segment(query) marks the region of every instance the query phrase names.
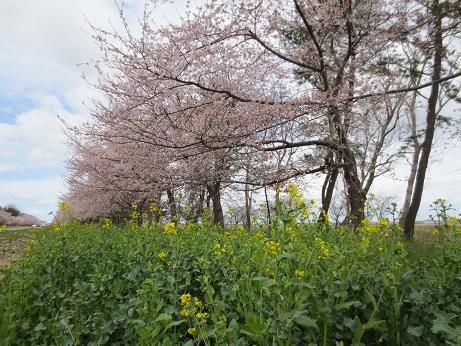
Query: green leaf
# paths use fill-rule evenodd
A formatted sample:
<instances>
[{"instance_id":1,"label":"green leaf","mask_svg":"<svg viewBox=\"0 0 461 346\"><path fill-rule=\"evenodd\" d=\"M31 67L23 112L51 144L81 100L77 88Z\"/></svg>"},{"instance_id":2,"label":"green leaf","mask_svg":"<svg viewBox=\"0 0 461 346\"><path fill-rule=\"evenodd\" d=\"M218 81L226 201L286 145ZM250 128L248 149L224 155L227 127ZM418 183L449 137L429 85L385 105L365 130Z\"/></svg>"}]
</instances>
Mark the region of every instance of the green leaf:
<instances>
[{"instance_id":1,"label":"green leaf","mask_svg":"<svg viewBox=\"0 0 461 346\"><path fill-rule=\"evenodd\" d=\"M381 324L385 323L385 321L383 320L371 320L364 324L362 324L360 320L356 317L357 325L357 327L354 333L353 340L352 338L353 344L360 344L362 338L364 334L367 330L372 329L376 327Z\"/></svg>"},{"instance_id":2,"label":"green leaf","mask_svg":"<svg viewBox=\"0 0 461 346\"><path fill-rule=\"evenodd\" d=\"M46 328L41 321L40 323L35 326L34 331L38 331L45 330Z\"/></svg>"},{"instance_id":3,"label":"green leaf","mask_svg":"<svg viewBox=\"0 0 461 346\"><path fill-rule=\"evenodd\" d=\"M315 320L309 317L304 315L301 315L294 318L295 322L300 325L306 327L311 327L318 331L319 331L319 327Z\"/></svg>"},{"instance_id":4,"label":"green leaf","mask_svg":"<svg viewBox=\"0 0 461 346\"><path fill-rule=\"evenodd\" d=\"M163 313L159 315L155 320L155 322L167 322L171 320L172 318L173 317L169 314Z\"/></svg>"},{"instance_id":5,"label":"green leaf","mask_svg":"<svg viewBox=\"0 0 461 346\"><path fill-rule=\"evenodd\" d=\"M436 314L436 319L433 321L431 331L436 334L441 332L449 334L453 332L453 329L449 324L452 319L456 317L456 315L451 313L441 312Z\"/></svg>"},{"instance_id":6,"label":"green leaf","mask_svg":"<svg viewBox=\"0 0 461 346\"><path fill-rule=\"evenodd\" d=\"M272 279L265 277L256 277L252 279L252 281L259 282L262 287L268 287L272 286L276 284L276 281Z\"/></svg>"},{"instance_id":7,"label":"green leaf","mask_svg":"<svg viewBox=\"0 0 461 346\"><path fill-rule=\"evenodd\" d=\"M360 301L349 301L351 302L346 302L338 304L337 303L335 307L337 310L346 309L347 309L351 307L352 306L361 304L360 303Z\"/></svg>"},{"instance_id":8,"label":"green leaf","mask_svg":"<svg viewBox=\"0 0 461 346\"><path fill-rule=\"evenodd\" d=\"M408 326L407 331L408 334L416 337L420 337L423 333L423 329L424 330L422 326L417 327L413 326Z\"/></svg>"},{"instance_id":9,"label":"green leaf","mask_svg":"<svg viewBox=\"0 0 461 346\"><path fill-rule=\"evenodd\" d=\"M186 319L181 319L183 320L174 321L170 322L165 328L165 330L167 330L172 327L180 325L187 321Z\"/></svg>"}]
</instances>

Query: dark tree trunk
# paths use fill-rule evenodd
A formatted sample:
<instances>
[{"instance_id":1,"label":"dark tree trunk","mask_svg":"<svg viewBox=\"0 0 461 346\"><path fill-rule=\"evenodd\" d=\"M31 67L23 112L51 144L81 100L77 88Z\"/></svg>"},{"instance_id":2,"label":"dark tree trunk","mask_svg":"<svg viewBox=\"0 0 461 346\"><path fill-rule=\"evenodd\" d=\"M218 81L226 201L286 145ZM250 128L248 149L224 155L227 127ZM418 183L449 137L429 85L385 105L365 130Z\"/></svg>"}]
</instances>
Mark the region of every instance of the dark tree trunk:
<instances>
[{"instance_id":1,"label":"dark tree trunk","mask_svg":"<svg viewBox=\"0 0 461 346\"><path fill-rule=\"evenodd\" d=\"M167 189L167 194L169 205L170 212L171 216L171 220L172 222L176 222L177 220L177 214L175 198L174 194L174 190L172 188L168 188L170 189Z\"/></svg>"},{"instance_id":2,"label":"dark tree trunk","mask_svg":"<svg viewBox=\"0 0 461 346\"><path fill-rule=\"evenodd\" d=\"M206 198L206 208L209 209L210 207L211 197L209 192L208 191Z\"/></svg>"},{"instance_id":3,"label":"dark tree trunk","mask_svg":"<svg viewBox=\"0 0 461 346\"><path fill-rule=\"evenodd\" d=\"M207 186L208 192L212 202L213 206L213 224L217 225L224 226L224 217L221 203L220 186L220 182L215 182L217 183L208 184Z\"/></svg>"},{"instance_id":4,"label":"dark tree trunk","mask_svg":"<svg viewBox=\"0 0 461 346\"><path fill-rule=\"evenodd\" d=\"M321 222L325 221L325 215L327 215L331 204L333 194L337 179L338 173L338 168L334 168L330 170L325 178L324 183L322 187L322 208L318 220Z\"/></svg>"},{"instance_id":5,"label":"dark tree trunk","mask_svg":"<svg viewBox=\"0 0 461 346\"><path fill-rule=\"evenodd\" d=\"M355 229L359 226L364 218L364 210L366 199L366 197L361 187L361 184L357 172L357 165L354 154L348 149L346 149L344 157L344 177L346 184L347 195L348 197L350 209L349 221Z\"/></svg>"},{"instance_id":6,"label":"dark tree trunk","mask_svg":"<svg viewBox=\"0 0 461 346\"><path fill-rule=\"evenodd\" d=\"M363 192L361 183L358 176L357 164L355 156L349 145L347 138L347 132L345 126L341 121L341 111L337 106L333 106L330 110L333 120L334 127L338 138L340 149L337 153L338 157L343 163L344 181L345 179L348 200L350 208L350 213L347 220L356 229L364 218L364 209L366 198Z\"/></svg>"},{"instance_id":7,"label":"dark tree trunk","mask_svg":"<svg viewBox=\"0 0 461 346\"><path fill-rule=\"evenodd\" d=\"M414 226L421 201L424 186L426 171L428 166L435 128L437 113L436 109L439 93L439 83L433 83L427 105L426 124L426 129L424 139L421 150L421 156L418 165L411 203L406 216L404 226L405 236L409 239L413 239L414 235ZM439 0L434 0L432 5L433 27L433 35L434 51L432 81L439 80L441 75L442 57L443 51L442 20Z\"/></svg>"},{"instance_id":8,"label":"dark tree trunk","mask_svg":"<svg viewBox=\"0 0 461 346\"><path fill-rule=\"evenodd\" d=\"M155 222L157 222L157 224L160 220L160 216L161 212L160 208L161 202L162 193L160 192L158 193L156 193L154 197L154 204L156 209L155 216Z\"/></svg>"},{"instance_id":9,"label":"dark tree trunk","mask_svg":"<svg viewBox=\"0 0 461 346\"><path fill-rule=\"evenodd\" d=\"M275 215L279 215L281 211L280 209L281 207L281 203L280 196L279 187L276 187L275 196Z\"/></svg>"},{"instance_id":10,"label":"dark tree trunk","mask_svg":"<svg viewBox=\"0 0 461 346\"><path fill-rule=\"evenodd\" d=\"M404 202L402 209L402 212L400 216L399 224L404 228L405 226L405 220L407 216L409 209L413 192L417 169L420 153L420 147L416 145L412 160L411 167L410 175L407 182L406 192Z\"/></svg>"},{"instance_id":11,"label":"dark tree trunk","mask_svg":"<svg viewBox=\"0 0 461 346\"><path fill-rule=\"evenodd\" d=\"M264 190L265 196L265 200L266 204L267 212L268 223L271 224L271 214L269 201L267 193L267 188L265 185Z\"/></svg>"},{"instance_id":12,"label":"dark tree trunk","mask_svg":"<svg viewBox=\"0 0 461 346\"><path fill-rule=\"evenodd\" d=\"M201 188L200 193L197 207L196 218L198 220L201 218L203 210L203 207L205 196L206 191L202 189Z\"/></svg>"},{"instance_id":13,"label":"dark tree trunk","mask_svg":"<svg viewBox=\"0 0 461 346\"><path fill-rule=\"evenodd\" d=\"M245 226L247 230L250 230L251 228L251 198L248 184L245 184ZM248 180L248 174L247 176L247 182Z\"/></svg>"}]
</instances>

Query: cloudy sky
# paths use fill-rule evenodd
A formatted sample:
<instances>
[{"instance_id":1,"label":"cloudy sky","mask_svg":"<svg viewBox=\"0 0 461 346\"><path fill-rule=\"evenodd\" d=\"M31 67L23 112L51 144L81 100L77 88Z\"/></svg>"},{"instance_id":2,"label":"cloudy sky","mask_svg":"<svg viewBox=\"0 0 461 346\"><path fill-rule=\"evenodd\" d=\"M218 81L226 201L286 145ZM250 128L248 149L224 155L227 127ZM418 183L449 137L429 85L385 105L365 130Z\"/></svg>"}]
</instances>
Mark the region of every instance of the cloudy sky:
<instances>
[{"instance_id":1,"label":"cloudy sky","mask_svg":"<svg viewBox=\"0 0 461 346\"><path fill-rule=\"evenodd\" d=\"M55 209L60 194L66 190L63 181L66 152L65 141L58 115L70 123L80 122L89 116L83 103L96 93L81 79L82 67L78 65L98 58L98 50L90 36L88 22L107 27L120 27L117 8L112 0L3 0L0 17L0 205L12 203L24 211L35 215L45 220L51 220L47 213ZM456 143L437 155L437 161L431 166L419 218L426 218L429 203L439 197L446 198L461 209L461 189L460 185L461 167L461 152ZM379 193L400 197L404 188L403 179L406 172L404 167L398 167L396 177L382 179L374 189ZM173 21L185 10L185 0L181 0L157 10L153 16L158 22ZM134 27L143 9L143 0L125 0L126 13L130 24ZM86 71L91 79L92 71Z\"/></svg>"},{"instance_id":2,"label":"cloudy sky","mask_svg":"<svg viewBox=\"0 0 461 346\"><path fill-rule=\"evenodd\" d=\"M63 162L66 156L65 139L58 116L71 123L82 121L89 116L83 103L95 93L81 78L82 72L89 73L90 79L92 70L82 71L82 63L90 62L98 57L98 50L91 37L88 22L108 28L112 26L117 28L121 25L114 0L2 0L0 17L0 205L13 203L23 210L46 220L50 219L48 212L55 210L59 195L64 191L63 177L65 173ZM177 1L173 4L163 7L154 15L158 21L174 21L185 8L185 1ZM143 11L143 0L125 0L125 11L131 26L135 27Z\"/></svg>"}]
</instances>

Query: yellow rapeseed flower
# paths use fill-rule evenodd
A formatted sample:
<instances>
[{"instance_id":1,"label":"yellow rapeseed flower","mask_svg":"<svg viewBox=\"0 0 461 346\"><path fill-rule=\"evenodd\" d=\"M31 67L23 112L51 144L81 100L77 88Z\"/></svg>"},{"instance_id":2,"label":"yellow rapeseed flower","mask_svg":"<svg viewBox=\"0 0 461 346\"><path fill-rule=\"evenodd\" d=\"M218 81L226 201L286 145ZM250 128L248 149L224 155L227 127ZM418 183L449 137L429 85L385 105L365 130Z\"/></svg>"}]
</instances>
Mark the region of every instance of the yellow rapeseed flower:
<instances>
[{"instance_id":1,"label":"yellow rapeseed flower","mask_svg":"<svg viewBox=\"0 0 461 346\"><path fill-rule=\"evenodd\" d=\"M156 213L158 210L155 204L150 204L149 207L149 211L152 213Z\"/></svg>"},{"instance_id":2,"label":"yellow rapeseed flower","mask_svg":"<svg viewBox=\"0 0 461 346\"><path fill-rule=\"evenodd\" d=\"M191 327L189 329L188 327L187 333L192 335L193 334L195 333L196 329L197 328Z\"/></svg>"},{"instance_id":3,"label":"yellow rapeseed flower","mask_svg":"<svg viewBox=\"0 0 461 346\"><path fill-rule=\"evenodd\" d=\"M166 253L163 251L161 251L158 255L159 259L162 260L166 257Z\"/></svg>"},{"instance_id":4,"label":"yellow rapeseed flower","mask_svg":"<svg viewBox=\"0 0 461 346\"><path fill-rule=\"evenodd\" d=\"M368 237L361 237L361 242L364 247L368 247L370 245L370 241L369 241Z\"/></svg>"},{"instance_id":5,"label":"yellow rapeseed flower","mask_svg":"<svg viewBox=\"0 0 461 346\"><path fill-rule=\"evenodd\" d=\"M280 251L280 244L277 242L272 240L267 242L266 242L265 246L268 251L274 255L277 255Z\"/></svg>"},{"instance_id":6,"label":"yellow rapeseed flower","mask_svg":"<svg viewBox=\"0 0 461 346\"><path fill-rule=\"evenodd\" d=\"M389 221L387 219L383 218L381 218L378 222L377 224L380 226L384 226L385 227L389 226Z\"/></svg>"},{"instance_id":7,"label":"yellow rapeseed flower","mask_svg":"<svg viewBox=\"0 0 461 346\"><path fill-rule=\"evenodd\" d=\"M191 298L192 298L190 293L185 293L187 294L182 294L180 297L181 305L191 306L190 305Z\"/></svg>"},{"instance_id":8,"label":"yellow rapeseed flower","mask_svg":"<svg viewBox=\"0 0 461 346\"><path fill-rule=\"evenodd\" d=\"M198 312L196 315L197 320L200 320L198 321L203 322L207 316L209 314L205 312Z\"/></svg>"},{"instance_id":9,"label":"yellow rapeseed flower","mask_svg":"<svg viewBox=\"0 0 461 346\"><path fill-rule=\"evenodd\" d=\"M318 259L325 258L332 256L330 250L325 242L321 238L317 237L316 236L315 240L319 245L323 253L323 255L318 257L320 258Z\"/></svg>"},{"instance_id":10,"label":"yellow rapeseed flower","mask_svg":"<svg viewBox=\"0 0 461 346\"><path fill-rule=\"evenodd\" d=\"M190 311L186 309L182 309L180 312L180 315L186 317L188 317L190 315Z\"/></svg>"},{"instance_id":11,"label":"yellow rapeseed flower","mask_svg":"<svg viewBox=\"0 0 461 346\"><path fill-rule=\"evenodd\" d=\"M296 269L294 273L296 277L300 279L303 278L305 274L304 271L297 269Z\"/></svg>"},{"instance_id":12,"label":"yellow rapeseed flower","mask_svg":"<svg viewBox=\"0 0 461 346\"><path fill-rule=\"evenodd\" d=\"M177 234L176 227L175 223L171 222L165 224L164 229L164 234L167 235L175 235Z\"/></svg>"}]
</instances>

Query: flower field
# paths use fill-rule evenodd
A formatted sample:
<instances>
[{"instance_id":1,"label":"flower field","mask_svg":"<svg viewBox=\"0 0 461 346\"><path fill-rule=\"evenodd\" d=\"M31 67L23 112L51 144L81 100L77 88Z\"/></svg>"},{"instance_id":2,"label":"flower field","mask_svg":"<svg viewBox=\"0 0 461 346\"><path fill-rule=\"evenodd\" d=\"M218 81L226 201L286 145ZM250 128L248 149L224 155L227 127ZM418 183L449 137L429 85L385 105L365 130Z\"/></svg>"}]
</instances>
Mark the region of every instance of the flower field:
<instances>
[{"instance_id":1,"label":"flower field","mask_svg":"<svg viewBox=\"0 0 461 346\"><path fill-rule=\"evenodd\" d=\"M421 255L413 245L404 243L398 228L384 222L373 225L365 223L357 232L335 229L327 224L263 226L249 233L239 226L223 230L198 224L174 225L147 224L139 226L134 222L118 227L106 222L98 225L69 224L53 226L28 244L25 255L7 270L0 284L0 344L5 345L115 345L128 344L153 345L459 345L461 333L461 247L456 238L441 236L431 245L430 255Z\"/></svg>"}]
</instances>

